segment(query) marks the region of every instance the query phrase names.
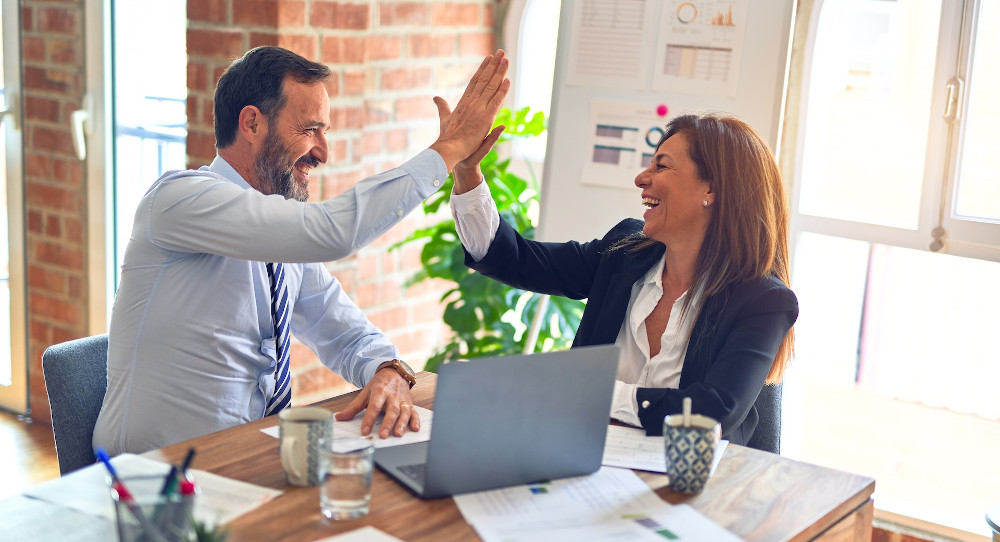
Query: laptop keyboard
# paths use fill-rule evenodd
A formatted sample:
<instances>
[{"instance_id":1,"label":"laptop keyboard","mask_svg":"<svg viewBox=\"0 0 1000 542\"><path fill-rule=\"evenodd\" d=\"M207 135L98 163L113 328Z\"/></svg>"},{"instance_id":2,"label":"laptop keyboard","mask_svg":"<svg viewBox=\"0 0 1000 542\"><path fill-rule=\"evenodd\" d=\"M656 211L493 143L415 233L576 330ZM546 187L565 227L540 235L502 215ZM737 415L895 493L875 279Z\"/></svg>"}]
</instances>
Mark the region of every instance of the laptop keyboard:
<instances>
[{"instance_id":1,"label":"laptop keyboard","mask_svg":"<svg viewBox=\"0 0 1000 542\"><path fill-rule=\"evenodd\" d=\"M422 463L418 464L415 464L399 466L398 468L400 472L418 485L418 487L423 487L425 481L426 463Z\"/></svg>"}]
</instances>

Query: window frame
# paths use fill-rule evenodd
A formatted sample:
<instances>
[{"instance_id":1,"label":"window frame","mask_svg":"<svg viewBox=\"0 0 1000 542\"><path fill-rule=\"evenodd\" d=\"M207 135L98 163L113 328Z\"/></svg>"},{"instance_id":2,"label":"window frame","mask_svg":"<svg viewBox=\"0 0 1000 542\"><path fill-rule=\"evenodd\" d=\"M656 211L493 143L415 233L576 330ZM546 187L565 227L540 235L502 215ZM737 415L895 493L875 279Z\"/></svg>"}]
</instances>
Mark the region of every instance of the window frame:
<instances>
[{"instance_id":1,"label":"window frame","mask_svg":"<svg viewBox=\"0 0 1000 542\"><path fill-rule=\"evenodd\" d=\"M27 353L27 336L26 275L23 164L24 157L23 138L23 92L21 72L21 10L18 0L2 0L4 15L2 24L4 75L4 85L9 113L0 118L0 130L4 130L6 160L8 241L10 342L11 352L11 386L0 386L0 408L20 413L30 413Z\"/></svg>"}]
</instances>

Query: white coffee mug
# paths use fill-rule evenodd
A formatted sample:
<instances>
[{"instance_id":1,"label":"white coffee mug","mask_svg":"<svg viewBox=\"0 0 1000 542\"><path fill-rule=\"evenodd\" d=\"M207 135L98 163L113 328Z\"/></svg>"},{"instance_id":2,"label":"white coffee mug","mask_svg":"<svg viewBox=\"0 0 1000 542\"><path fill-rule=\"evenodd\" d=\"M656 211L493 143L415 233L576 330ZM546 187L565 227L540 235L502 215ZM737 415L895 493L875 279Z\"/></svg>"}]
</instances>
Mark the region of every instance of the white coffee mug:
<instances>
[{"instance_id":1,"label":"white coffee mug","mask_svg":"<svg viewBox=\"0 0 1000 542\"><path fill-rule=\"evenodd\" d=\"M279 450L281 462L288 483L298 486L314 486L320 484L322 471L321 467L322 455L320 445L324 442L329 442L332 436L333 415L330 411L319 407L297 407L284 409L278 414L279 424Z\"/></svg>"}]
</instances>

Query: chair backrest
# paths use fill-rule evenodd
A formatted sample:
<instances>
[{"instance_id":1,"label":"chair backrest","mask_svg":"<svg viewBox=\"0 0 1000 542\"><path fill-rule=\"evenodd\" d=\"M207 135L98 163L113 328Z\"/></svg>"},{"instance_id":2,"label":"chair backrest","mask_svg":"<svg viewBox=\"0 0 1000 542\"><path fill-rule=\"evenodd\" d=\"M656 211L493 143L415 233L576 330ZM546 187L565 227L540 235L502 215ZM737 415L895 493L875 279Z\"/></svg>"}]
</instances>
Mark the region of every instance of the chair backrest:
<instances>
[{"instance_id":1,"label":"chair backrest","mask_svg":"<svg viewBox=\"0 0 1000 542\"><path fill-rule=\"evenodd\" d=\"M92 443L94 429L103 401L107 386L107 367L108 335L101 334L52 345L45 350L42 357L42 366L51 414L53 432L60 471L62 475L94 463L95 459Z\"/></svg>"},{"instance_id":2,"label":"chair backrest","mask_svg":"<svg viewBox=\"0 0 1000 542\"><path fill-rule=\"evenodd\" d=\"M764 385L755 403L759 418L758 424L753 434L747 444L748 447L777 454L780 453L782 385Z\"/></svg>"}]
</instances>

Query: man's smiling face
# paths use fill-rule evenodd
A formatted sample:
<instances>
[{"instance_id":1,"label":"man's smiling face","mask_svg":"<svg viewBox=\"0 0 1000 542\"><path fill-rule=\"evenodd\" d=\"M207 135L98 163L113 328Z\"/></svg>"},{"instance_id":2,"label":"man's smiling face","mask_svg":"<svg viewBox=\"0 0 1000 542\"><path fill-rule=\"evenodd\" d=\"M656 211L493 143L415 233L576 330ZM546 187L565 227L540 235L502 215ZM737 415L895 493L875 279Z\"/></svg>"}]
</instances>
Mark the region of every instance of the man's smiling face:
<instances>
[{"instance_id":1,"label":"man's smiling face","mask_svg":"<svg viewBox=\"0 0 1000 542\"><path fill-rule=\"evenodd\" d=\"M282 195L288 199L307 201L309 194L308 188L311 170L328 160L328 147L325 134L329 127L329 96L323 83L303 84L290 78L285 81L283 91L286 99L284 105L275 117L274 122L269 124L267 133L255 161L259 181L264 193Z\"/></svg>"}]
</instances>

